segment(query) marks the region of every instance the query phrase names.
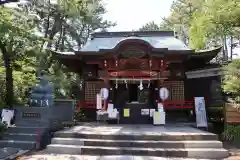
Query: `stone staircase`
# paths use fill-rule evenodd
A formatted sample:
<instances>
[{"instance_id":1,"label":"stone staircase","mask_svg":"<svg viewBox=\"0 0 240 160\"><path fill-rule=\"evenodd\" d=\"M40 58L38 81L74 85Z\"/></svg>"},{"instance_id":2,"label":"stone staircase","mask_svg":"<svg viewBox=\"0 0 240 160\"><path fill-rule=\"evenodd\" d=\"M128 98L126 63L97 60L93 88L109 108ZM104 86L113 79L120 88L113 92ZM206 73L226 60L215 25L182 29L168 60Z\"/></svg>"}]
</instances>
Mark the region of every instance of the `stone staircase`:
<instances>
[{"instance_id":1,"label":"stone staircase","mask_svg":"<svg viewBox=\"0 0 240 160\"><path fill-rule=\"evenodd\" d=\"M73 132L61 131L63 132L56 132L53 139L51 144L46 147L46 152L51 153L61 154L82 155L123 155L146 156L169 157L182 157L195 158L220 159L228 157L229 155L228 151L223 148L222 142L218 141L217 135L211 134L190 134L167 134L165 133L156 135L152 134L124 134L104 134Z\"/></svg>"},{"instance_id":2,"label":"stone staircase","mask_svg":"<svg viewBox=\"0 0 240 160\"><path fill-rule=\"evenodd\" d=\"M54 106L48 107L33 107L17 106L13 109L15 109L15 127L8 128L6 133L1 137L0 142L0 159L10 156L13 152L16 153L22 151L26 152L46 147L46 145L50 144L51 137L51 133L62 128L63 128L62 121L72 121L74 112L74 100L55 100ZM22 152L18 154L19 156ZM1 109L0 112L1 114Z\"/></svg>"},{"instance_id":3,"label":"stone staircase","mask_svg":"<svg viewBox=\"0 0 240 160\"><path fill-rule=\"evenodd\" d=\"M47 128L45 127L30 126L26 125L20 126L22 125L16 125L16 126L8 128L6 133L1 137L0 142L0 159L16 159L17 157L32 151L42 148L48 144L50 143L50 135Z\"/></svg>"},{"instance_id":4,"label":"stone staircase","mask_svg":"<svg viewBox=\"0 0 240 160\"><path fill-rule=\"evenodd\" d=\"M5 133L0 141L0 148L8 147L21 149L22 150L31 150L36 149L40 147L40 142L41 142L43 137L46 132L46 128L42 127L26 126L15 126L17 127L12 127L8 128L7 132Z\"/></svg>"}]
</instances>

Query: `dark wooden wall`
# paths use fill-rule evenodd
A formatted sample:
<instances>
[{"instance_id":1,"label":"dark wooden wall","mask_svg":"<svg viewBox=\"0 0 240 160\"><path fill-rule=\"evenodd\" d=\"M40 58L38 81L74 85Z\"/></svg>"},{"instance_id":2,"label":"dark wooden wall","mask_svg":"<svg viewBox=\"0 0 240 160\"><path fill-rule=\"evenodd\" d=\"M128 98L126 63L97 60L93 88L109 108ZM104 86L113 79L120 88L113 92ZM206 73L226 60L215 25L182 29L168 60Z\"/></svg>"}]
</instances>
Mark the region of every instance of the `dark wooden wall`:
<instances>
[{"instance_id":1,"label":"dark wooden wall","mask_svg":"<svg viewBox=\"0 0 240 160\"><path fill-rule=\"evenodd\" d=\"M204 97L206 102L206 107L220 107L221 104L222 106L224 102L224 98L220 84L221 84L221 77L219 76L211 76L213 77L209 77L190 79L186 79L185 82L185 99L188 100L194 100L194 97ZM217 92L218 90L218 94Z\"/></svg>"}]
</instances>

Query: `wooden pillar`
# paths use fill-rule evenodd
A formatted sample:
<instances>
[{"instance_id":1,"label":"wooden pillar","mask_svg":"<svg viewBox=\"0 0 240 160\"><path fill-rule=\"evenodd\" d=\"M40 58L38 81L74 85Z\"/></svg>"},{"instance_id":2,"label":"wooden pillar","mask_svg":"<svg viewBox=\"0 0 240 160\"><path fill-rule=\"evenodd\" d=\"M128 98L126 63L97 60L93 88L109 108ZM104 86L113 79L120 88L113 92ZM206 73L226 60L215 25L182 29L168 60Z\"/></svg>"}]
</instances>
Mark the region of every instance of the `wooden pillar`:
<instances>
[{"instance_id":1,"label":"wooden pillar","mask_svg":"<svg viewBox=\"0 0 240 160\"><path fill-rule=\"evenodd\" d=\"M109 81L108 77L104 77L105 87L109 89ZM103 107L105 111L107 110L108 106L108 99L106 100L104 100ZM110 93L109 91L108 93ZM108 96L109 96L109 95L108 94Z\"/></svg>"}]
</instances>

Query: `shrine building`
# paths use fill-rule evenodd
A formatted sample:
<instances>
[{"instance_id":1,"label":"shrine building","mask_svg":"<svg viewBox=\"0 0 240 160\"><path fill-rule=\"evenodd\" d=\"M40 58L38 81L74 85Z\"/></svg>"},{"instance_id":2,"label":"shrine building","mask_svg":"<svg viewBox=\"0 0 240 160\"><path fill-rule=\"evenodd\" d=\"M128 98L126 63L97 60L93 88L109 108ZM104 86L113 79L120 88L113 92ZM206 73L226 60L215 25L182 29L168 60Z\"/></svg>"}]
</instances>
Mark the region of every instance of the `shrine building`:
<instances>
[{"instance_id":1,"label":"shrine building","mask_svg":"<svg viewBox=\"0 0 240 160\"><path fill-rule=\"evenodd\" d=\"M151 123L149 116L141 113L142 109L148 109L157 108L157 104L160 100L159 95L159 89L163 87L167 88L169 92L168 98L163 102L166 115L166 123L187 122L194 120L194 97L200 96L205 98L206 107L219 104L215 104L222 101L221 93L217 94L216 88L220 88L220 70L219 65L210 62L221 51L221 47L210 50L197 52L191 49L175 36L174 32L170 31L145 31L143 32L103 32L93 33L90 40L86 44L80 51L68 52L53 52L54 56L71 71L79 74L78 87L76 94L77 104L80 109L91 110L96 114L96 96L100 91L101 88L108 88L109 92L108 98L104 104L105 109L108 103L112 103L114 107L120 112L120 123L137 124L144 124ZM128 118L123 116L123 109L128 108L130 111Z\"/></svg>"}]
</instances>

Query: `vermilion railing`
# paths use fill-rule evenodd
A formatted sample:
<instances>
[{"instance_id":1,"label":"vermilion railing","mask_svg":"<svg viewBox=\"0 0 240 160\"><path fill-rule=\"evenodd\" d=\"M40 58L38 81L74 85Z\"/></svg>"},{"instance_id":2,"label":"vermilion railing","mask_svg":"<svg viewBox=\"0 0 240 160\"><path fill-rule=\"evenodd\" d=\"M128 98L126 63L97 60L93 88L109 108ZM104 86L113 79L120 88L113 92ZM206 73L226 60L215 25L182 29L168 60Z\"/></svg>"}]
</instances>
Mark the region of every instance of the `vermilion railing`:
<instances>
[{"instance_id":1,"label":"vermilion railing","mask_svg":"<svg viewBox=\"0 0 240 160\"><path fill-rule=\"evenodd\" d=\"M96 109L96 101L86 101L82 100L84 101L78 101L76 105L78 105L76 107L77 109L84 108L90 108L88 109L92 108L94 109L95 107Z\"/></svg>"},{"instance_id":2,"label":"vermilion railing","mask_svg":"<svg viewBox=\"0 0 240 160\"><path fill-rule=\"evenodd\" d=\"M193 109L194 107L194 101L176 101L170 100L172 101L164 101L164 108L167 109ZM77 103L77 107L78 109L83 108L96 108L96 101L78 101Z\"/></svg>"},{"instance_id":3,"label":"vermilion railing","mask_svg":"<svg viewBox=\"0 0 240 160\"><path fill-rule=\"evenodd\" d=\"M165 101L164 104L164 108L167 109L193 109L194 107L194 101Z\"/></svg>"}]
</instances>

